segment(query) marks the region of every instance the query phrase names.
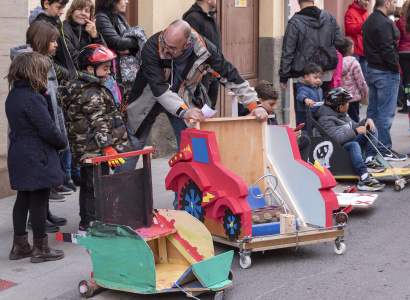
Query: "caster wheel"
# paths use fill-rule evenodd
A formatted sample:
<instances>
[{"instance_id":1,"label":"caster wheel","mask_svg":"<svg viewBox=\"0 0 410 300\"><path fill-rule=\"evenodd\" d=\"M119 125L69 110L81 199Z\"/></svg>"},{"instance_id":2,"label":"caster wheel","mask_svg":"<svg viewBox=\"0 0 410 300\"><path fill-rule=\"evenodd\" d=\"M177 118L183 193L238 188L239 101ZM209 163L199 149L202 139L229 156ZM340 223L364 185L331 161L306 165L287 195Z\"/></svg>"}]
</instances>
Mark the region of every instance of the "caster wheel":
<instances>
[{"instance_id":1,"label":"caster wheel","mask_svg":"<svg viewBox=\"0 0 410 300\"><path fill-rule=\"evenodd\" d=\"M83 280L79 283L78 288L79 292L83 297L87 298L91 297L94 293L95 290L92 284L87 280Z\"/></svg>"},{"instance_id":2,"label":"caster wheel","mask_svg":"<svg viewBox=\"0 0 410 300\"><path fill-rule=\"evenodd\" d=\"M401 190L401 186L397 184L394 185L394 190L396 191L400 191Z\"/></svg>"},{"instance_id":3,"label":"caster wheel","mask_svg":"<svg viewBox=\"0 0 410 300\"><path fill-rule=\"evenodd\" d=\"M347 249L346 250L346 246L344 242L339 242L339 248L335 242L334 249L335 253L339 255L341 255L345 253Z\"/></svg>"},{"instance_id":4,"label":"caster wheel","mask_svg":"<svg viewBox=\"0 0 410 300\"><path fill-rule=\"evenodd\" d=\"M245 269L249 268L251 265L251 260L250 256L246 255L244 255L244 256L240 258L240 266Z\"/></svg>"}]
</instances>

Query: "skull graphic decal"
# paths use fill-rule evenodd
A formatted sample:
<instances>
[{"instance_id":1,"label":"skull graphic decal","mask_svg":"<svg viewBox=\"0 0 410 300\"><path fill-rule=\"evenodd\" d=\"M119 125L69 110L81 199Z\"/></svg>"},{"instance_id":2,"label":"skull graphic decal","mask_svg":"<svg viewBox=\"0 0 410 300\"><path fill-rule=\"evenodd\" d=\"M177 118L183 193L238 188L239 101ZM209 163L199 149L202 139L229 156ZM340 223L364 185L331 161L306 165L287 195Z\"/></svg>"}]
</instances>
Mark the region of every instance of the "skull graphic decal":
<instances>
[{"instance_id":1,"label":"skull graphic decal","mask_svg":"<svg viewBox=\"0 0 410 300\"><path fill-rule=\"evenodd\" d=\"M325 141L320 143L315 147L315 148L313 152L313 158L320 163L321 166L328 168L330 168L330 159L333 152L333 144L329 141Z\"/></svg>"}]
</instances>

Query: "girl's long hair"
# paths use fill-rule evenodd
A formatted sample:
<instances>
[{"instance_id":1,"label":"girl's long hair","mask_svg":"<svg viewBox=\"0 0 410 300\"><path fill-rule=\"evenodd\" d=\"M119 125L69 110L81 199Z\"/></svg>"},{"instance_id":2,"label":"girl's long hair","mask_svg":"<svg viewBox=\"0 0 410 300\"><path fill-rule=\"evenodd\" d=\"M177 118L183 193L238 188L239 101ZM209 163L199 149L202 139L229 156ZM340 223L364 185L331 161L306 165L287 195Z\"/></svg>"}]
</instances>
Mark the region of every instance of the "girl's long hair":
<instances>
[{"instance_id":1,"label":"girl's long hair","mask_svg":"<svg viewBox=\"0 0 410 300\"><path fill-rule=\"evenodd\" d=\"M66 14L66 21L70 21L75 10L80 9L84 9L82 8L89 7L90 9L90 20L92 20L94 16L95 9L94 4L92 0L74 0L71 5Z\"/></svg>"},{"instance_id":2,"label":"girl's long hair","mask_svg":"<svg viewBox=\"0 0 410 300\"><path fill-rule=\"evenodd\" d=\"M116 11L116 4L118 4L120 0L95 0L96 10L95 14L101 13L105 13L116 27L119 24L118 19L118 14Z\"/></svg>"},{"instance_id":3,"label":"girl's long hair","mask_svg":"<svg viewBox=\"0 0 410 300\"><path fill-rule=\"evenodd\" d=\"M48 54L49 48L51 41L56 40L60 37L59 31L53 25L46 23L42 21L34 21L29 27L26 33L26 37L27 41L33 49L34 51L46 56L50 55ZM63 45L57 45L60 47Z\"/></svg>"},{"instance_id":4,"label":"girl's long hair","mask_svg":"<svg viewBox=\"0 0 410 300\"><path fill-rule=\"evenodd\" d=\"M403 4L401 8L399 13L400 17L405 17L405 24L404 28L405 30L405 34L409 34L410 32L410 14L409 7L410 1L408 0L406 0Z\"/></svg>"},{"instance_id":5,"label":"girl's long hair","mask_svg":"<svg viewBox=\"0 0 410 300\"><path fill-rule=\"evenodd\" d=\"M30 83L30 85L34 92L39 93L44 90L45 90L47 82L47 74L51 66L49 59L45 56L36 52L27 52L19 55L10 65L8 74L6 77L8 81L9 85L9 89L12 87L13 81L24 80Z\"/></svg>"}]
</instances>

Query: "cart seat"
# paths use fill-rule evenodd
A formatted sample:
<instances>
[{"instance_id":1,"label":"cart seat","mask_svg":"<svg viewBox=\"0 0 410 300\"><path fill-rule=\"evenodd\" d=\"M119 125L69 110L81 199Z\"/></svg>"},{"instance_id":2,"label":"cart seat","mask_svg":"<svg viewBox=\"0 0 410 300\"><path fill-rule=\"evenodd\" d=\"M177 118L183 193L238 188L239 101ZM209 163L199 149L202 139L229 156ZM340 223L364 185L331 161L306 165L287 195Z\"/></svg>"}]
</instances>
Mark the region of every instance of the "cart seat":
<instances>
[{"instance_id":1,"label":"cart seat","mask_svg":"<svg viewBox=\"0 0 410 300\"><path fill-rule=\"evenodd\" d=\"M263 207L267 206L267 204L264 198L265 197L262 197L258 199L252 196L252 193L254 196L258 196L263 194L258 186L254 186L251 194L251 191L252 187L248 187L248 194L247 199L251 210L254 210Z\"/></svg>"}]
</instances>

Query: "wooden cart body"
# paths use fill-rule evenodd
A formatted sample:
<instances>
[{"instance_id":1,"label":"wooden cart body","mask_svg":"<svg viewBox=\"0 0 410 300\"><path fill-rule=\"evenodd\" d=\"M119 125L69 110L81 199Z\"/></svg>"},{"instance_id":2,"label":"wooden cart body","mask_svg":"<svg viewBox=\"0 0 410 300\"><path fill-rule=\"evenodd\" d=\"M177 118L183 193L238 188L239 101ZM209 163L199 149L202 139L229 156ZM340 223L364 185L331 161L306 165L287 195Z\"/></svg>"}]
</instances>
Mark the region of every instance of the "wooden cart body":
<instances>
[{"instance_id":1,"label":"wooden cart body","mask_svg":"<svg viewBox=\"0 0 410 300\"><path fill-rule=\"evenodd\" d=\"M214 257L212 236L205 226L197 219L183 211L153 209L150 156L152 149L90 159L94 166L94 182L96 197L96 221L91 223L85 235L75 234L57 233L57 240L75 243L85 248L90 255L93 265L92 280L82 280L79 285L80 294L88 298L100 287L134 293L147 294L182 291L191 295L196 295L205 291L214 291L218 293L232 285L230 271L233 255L233 250ZM117 174L101 176L101 162L114 158L135 156L143 155L143 168Z\"/></svg>"},{"instance_id":2,"label":"wooden cart body","mask_svg":"<svg viewBox=\"0 0 410 300\"><path fill-rule=\"evenodd\" d=\"M337 184L330 172L325 168L316 168L301 160L293 130L285 126L272 126L256 121L254 117L238 117L236 118L215 118L196 124L196 129L188 129L182 132L180 152L170 160L171 170L166 179L166 188L178 192L180 210L184 210L201 220L213 235L215 241L238 246L244 256L254 249L256 251L286 247L329 240L337 241L338 246L342 241L344 233L342 226L335 229L333 211L339 209L336 195L331 189ZM281 234L280 225L270 223L259 225L266 234L260 237L252 221L252 210L255 206L282 205L282 200L286 208L295 216L298 229L294 232ZM277 192L268 196L267 202L256 203L248 189L255 185L262 191L269 188ZM260 238L264 240L263 246L259 244Z\"/></svg>"}]
</instances>

